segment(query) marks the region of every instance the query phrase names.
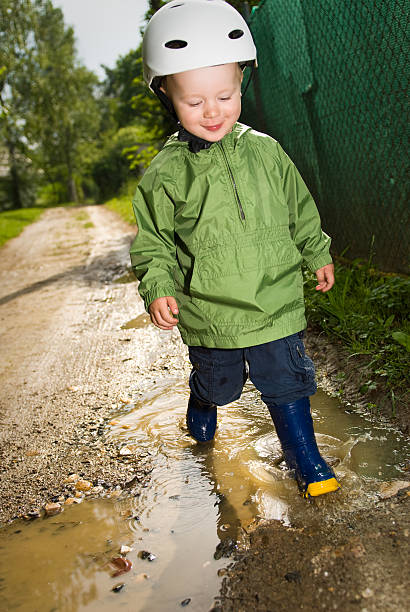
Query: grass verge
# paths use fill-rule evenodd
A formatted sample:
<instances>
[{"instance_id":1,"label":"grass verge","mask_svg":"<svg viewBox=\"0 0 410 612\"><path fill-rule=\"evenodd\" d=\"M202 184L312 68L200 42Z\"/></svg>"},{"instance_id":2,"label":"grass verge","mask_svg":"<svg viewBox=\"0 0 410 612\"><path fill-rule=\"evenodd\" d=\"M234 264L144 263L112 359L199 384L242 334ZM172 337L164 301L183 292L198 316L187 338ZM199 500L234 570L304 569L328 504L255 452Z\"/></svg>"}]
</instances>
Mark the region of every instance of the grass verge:
<instances>
[{"instance_id":1,"label":"grass verge","mask_svg":"<svg viewBox=\"0 0 410 612\"><path fill-rule=\"evenodd\" d=\"M31 207L33 208L28 208L12 210L0 212L0 247L9 240L19 235L25 226L37 220L44 211L44 207Z\"/></svg>"},{"instance_id":2,"label":"grass verge","mask_svg":"<svg viewBox=\"0 0 410 612\"><path fill-rule=\"evenodd\" d=\"M410 301L410 280L404 277L383 273L373 268L370 261L356 260L352 262L337 260L335 266L336 284L326 295L315 291L315 274L305 271L305 298L309 325L322 330L330 337L338 339L348 350L350 357L360 355L365 356L367 369L373 374L362 386L359 392L363 393L376 388L378 382L382 380L393 401L395 397L403 397L408 391L410 380L410 322L408 316L408 305Z\"/></svg>"},{"instance_id":3,"label":"grass verge","mask_svg":"<svg viewBox=\"0 0 410 612\"><path fill-rule=\"evenodd\" d=\"M0 211L0 248L9 240L17 236L21 233L25 226L30 224L37 220L40 216L47 208L60 207L58 206L71 207L79 206L74 202L69 202L62 204L45 204L41 203L37 206L33 207Z\"/></svg>"},{"instance_id":4,"label":"grass verge","mask_svg":"<svg viewBox=\"0 0 410 612\"><path fill-rule=\"evenodd\" d=\"M120 196L120 197L112 199L104 203L106 207L120 215L123 220L130 224L135 224L135 219L131 203L131 198L128 196Z\"/></svg>"},{"instance_id":5,"label":"grass verge","mask_svg":"<svg viewBox=\"0 0 410 612\"><path fill-rule=\"evenodd\" d=\"M131 225L135 225L135 219L132 207L132 201L138 182L136 179L130 179L122 188L118 196L104 203L109 209L119 214L122 219Z\"/></svg>"}]
</instances>

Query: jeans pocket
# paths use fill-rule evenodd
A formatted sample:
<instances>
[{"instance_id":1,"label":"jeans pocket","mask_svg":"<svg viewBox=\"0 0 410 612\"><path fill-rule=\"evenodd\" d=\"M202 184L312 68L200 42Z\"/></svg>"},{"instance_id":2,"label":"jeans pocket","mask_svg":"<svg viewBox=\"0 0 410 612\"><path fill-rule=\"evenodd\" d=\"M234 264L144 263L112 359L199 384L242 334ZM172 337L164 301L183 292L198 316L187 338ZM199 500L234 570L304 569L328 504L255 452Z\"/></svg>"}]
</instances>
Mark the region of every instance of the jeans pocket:
<instances>
[{"instance_id":1,"label":"jeans pocket","mask_svg":"<svg viewBox=\"0 0 410 612\"><path fill-rule=\"evenodd\" d=\"M304 343L299 334L297 333L285 338L289 350L290 362L291 367L292 367L297 375L301 377L304 382L310 382L315 380L315 368L312 360L306 355Z\"/></svg>"}]
</instances>

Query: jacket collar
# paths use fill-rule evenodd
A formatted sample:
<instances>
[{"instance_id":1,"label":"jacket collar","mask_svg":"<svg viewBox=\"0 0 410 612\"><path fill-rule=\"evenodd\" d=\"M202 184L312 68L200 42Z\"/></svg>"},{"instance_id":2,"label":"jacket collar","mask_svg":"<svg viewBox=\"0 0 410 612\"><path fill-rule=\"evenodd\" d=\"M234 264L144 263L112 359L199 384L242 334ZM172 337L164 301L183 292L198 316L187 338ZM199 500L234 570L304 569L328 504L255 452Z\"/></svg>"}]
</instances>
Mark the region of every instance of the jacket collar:
<instances>
[{"instance_id":1,"label":"jacket collar","mask_svg":"<svg viewBox=\"0 0 410 612\"><path fill-rule=\"evenodd\" d=\"M228 149L235 149L238 143L241 141L244 134L252 129L248 126L242 123L236 122L233 127L231 132L225 135L219 142ZM172 145L180 146L188 149L192 151L190 147L189 137L189 132L185 132L188 134L188 138L183 137L179 138L180 132L176 132L168 138L164 146L165 147ZM209 146L199 149L199 154L206 153L214 148L217 143L210 143ZM202 142L208 143L208 141L204 141Z\"/></svg>"}]
</instances>

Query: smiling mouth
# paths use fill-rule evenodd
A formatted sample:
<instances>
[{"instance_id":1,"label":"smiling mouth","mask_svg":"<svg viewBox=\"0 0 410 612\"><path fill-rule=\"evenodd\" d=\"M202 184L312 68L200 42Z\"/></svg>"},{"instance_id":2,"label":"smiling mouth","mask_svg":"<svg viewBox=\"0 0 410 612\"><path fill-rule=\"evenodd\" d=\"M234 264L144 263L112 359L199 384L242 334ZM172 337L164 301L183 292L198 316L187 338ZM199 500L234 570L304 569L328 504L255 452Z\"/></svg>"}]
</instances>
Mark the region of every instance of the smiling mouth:
<instances>
[{"instance_id":1,"label":"smiling mouth","mask_svg":"<svg viewBox=\"0 0 410 612\"><path fill-rule=\"evenodd\" d=\"M212 131L216 131L222 127L222 123L221 123L219 124L218 124L210 126L202 126L207 130Z\"/></svg>"}]
</instances>

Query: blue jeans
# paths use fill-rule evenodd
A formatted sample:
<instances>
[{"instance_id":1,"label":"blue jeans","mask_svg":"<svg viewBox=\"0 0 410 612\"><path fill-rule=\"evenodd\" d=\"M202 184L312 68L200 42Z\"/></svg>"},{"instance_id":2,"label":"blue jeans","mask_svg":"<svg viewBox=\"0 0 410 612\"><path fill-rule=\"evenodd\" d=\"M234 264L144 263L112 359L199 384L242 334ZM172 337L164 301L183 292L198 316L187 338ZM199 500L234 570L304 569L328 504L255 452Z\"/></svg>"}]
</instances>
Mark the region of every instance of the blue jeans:
<instances>
[{"instance_id":1,"label":"blue jeans","mask_svg":"<svg viewBox=\"0 0 410 612\"><path fill-rule=\"evenodd\" d=\"M189 382L192 395L203 402L219 405L225 405L239 398L248 376L254 385L261 393L262 401L269 406L287 404L316 393L315 372L313 362L305 353L302 331L287 337L259 345L238 349L218 349L195 346L189 346L189 357L193 367Z\"/></svg>"}]
</instances>

